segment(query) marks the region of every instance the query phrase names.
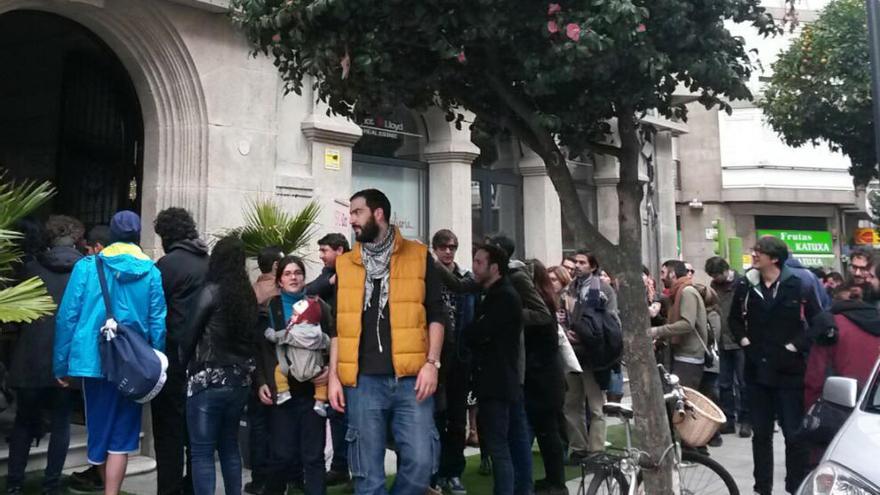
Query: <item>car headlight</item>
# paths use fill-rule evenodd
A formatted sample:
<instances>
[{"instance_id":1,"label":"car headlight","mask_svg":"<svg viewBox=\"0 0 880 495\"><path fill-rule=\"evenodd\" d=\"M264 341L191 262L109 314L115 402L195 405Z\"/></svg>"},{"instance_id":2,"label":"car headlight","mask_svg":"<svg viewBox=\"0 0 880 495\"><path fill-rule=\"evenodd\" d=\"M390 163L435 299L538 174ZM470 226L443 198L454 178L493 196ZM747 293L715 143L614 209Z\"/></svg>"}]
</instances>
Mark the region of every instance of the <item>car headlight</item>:
<instances>
[{"instance_id":1,"label":"car headlight","mask_svg":"<svg viewBox=\"0 0 880 495\"><path fill-rule=\"evenodd\" d=\"M880 495L880 490L869 482L855 473L837 464L830 462L826 462L821 464L806 478L797 495Z\"/></svg>"}]
</instances>

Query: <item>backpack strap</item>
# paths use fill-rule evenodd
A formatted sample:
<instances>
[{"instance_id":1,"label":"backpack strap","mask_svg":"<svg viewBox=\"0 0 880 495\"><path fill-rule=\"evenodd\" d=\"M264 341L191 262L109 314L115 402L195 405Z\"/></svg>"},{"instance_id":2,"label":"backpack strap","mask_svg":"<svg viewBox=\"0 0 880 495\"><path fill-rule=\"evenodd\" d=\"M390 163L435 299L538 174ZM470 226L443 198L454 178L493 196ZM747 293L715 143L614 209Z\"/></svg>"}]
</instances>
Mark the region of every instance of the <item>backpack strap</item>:
<instances>
[{"instance_id":1,"label":"backpack strap","mask_svg":"<svg viewBox=\"0 0 880 495\"><path fill-rule=\"evenodd\" d=\"M95 255L96 262L96 266L103 299L106 311L107 319L115 320L110 301L103 261L100 255Z\"/></svg>"}]
</instances>

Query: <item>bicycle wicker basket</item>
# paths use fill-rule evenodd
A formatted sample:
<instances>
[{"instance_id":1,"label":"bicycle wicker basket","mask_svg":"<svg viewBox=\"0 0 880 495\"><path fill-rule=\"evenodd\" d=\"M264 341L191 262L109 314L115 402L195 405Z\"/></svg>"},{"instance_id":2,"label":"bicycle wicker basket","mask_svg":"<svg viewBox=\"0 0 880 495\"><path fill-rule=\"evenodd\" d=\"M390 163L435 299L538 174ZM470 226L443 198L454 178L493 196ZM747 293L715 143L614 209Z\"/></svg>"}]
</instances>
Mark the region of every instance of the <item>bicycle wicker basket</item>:
<instances>
[{"instance_id":1,"label":"bicycle wicker basket","mask_svg":"<svg viewBox=\"0 0 880 495\"><path fill-rule=\"evenodd\" d=\"M683 414L676 415L673 419L673 423L682 443L686 446L694 448L705 446L726 421L726 417L722 410L711 400L697 391L687 387L682 387L689 407Z\"/></svg>"}]
</instances>

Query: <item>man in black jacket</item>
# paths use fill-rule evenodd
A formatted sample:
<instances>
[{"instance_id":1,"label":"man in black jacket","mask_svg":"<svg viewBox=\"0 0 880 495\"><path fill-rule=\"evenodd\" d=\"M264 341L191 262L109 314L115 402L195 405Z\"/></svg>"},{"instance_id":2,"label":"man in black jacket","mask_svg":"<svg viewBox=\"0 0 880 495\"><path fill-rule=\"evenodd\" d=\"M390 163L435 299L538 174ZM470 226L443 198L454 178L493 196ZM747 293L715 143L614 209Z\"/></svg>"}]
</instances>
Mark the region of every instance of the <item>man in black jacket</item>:
<instances>
[{"instance_id":1,"label":"man in black jacket","mask_svg":"<svg viewBox=\"0 0 880 495\"><path fill-rule=\"evenodd\" d=\"M514 440L524 434L527 428L524 418L523 394L520 380L519 357L521 350L522 322L522 304L520 298L507 278L508 268L508 257L504 251L494 246L484 246L478 249L474 257L473 268L475 279L484 288L485 296L478 307L475 320L464 334L474 353L474 387L479 403L478 421L484 445L493 463L494 491L495 495L528 494L532 489L530 479L526 482L522 476L515 475L513 459L518 453L513 451L519 443Z\"/></svg>"},{"instance_id":2,"label":"man in black jacket","mask_svg":"<svg viewBox=\"0 0 880 495\"><path fill-rule=\"evenodd\" d=\"M20 325L18 339L15 343L7 383L15 391L17 402L15 421L8 438L9 448L7 494L21 494L26 468L34 437L38 440L44 432L50 433L42 489L44 494L58 494L63 492L60 482L70 440L70 417L74 392L59 386L54 376L52 359L56 321L54 314ZM84 228L78 220L65 216L51 216L45 226L50 249L31 253L34 257L25 263L19 276L22 281L36 276L43 282L49 295L59 305L74 266L83 257L75 246L81 238Z\"/></svg>"},{"instance_id":3,"label":"man in black jacket","mask_svg":"<svg viewBox=\"0 0 880 495\"><path fill-rule=\"evenodd\" d=\"M771 494L773 481L773 438L774 421L778 419L785 438L786 449L786 491L794 493L807 473L808 449L794 435L803 418L804 376L806 368L806 356L812 341L806 322L817 323L815 319L821 312L814 290L803 283L785 264L788 254L787 244L774 237L766 236L758 240L753 253L753 270L749 271L735 289L729 316L730 330L735 340L744 350L746 357L744 378L748 388L753 432L752 440L755 484L754 491L762 495Z\"/></svg>"},{"instance_id":4,"label":"man in black jacket","mask_svg":"<svg viewBox=\"0 0 880 495\"><path fill-rule=\"evenodd\" d=\"M159 212L154 223L154 230L161 239L165 255L156 263L161 275L167 307L167 328L166 347L169 363L166 384L160 393L151 403L152 422L157 466L157 495L188 493L193 492L189 467L184 478L184 451L188 443L185 423L186 371L179 358L179 343L187 324L188 313L192 311L205 282L209 259L207 245L199 238L195 223L189 212L181 208L172 207ZM191 466L187 455L186 465Z\"/></svg>"}]
</instances>

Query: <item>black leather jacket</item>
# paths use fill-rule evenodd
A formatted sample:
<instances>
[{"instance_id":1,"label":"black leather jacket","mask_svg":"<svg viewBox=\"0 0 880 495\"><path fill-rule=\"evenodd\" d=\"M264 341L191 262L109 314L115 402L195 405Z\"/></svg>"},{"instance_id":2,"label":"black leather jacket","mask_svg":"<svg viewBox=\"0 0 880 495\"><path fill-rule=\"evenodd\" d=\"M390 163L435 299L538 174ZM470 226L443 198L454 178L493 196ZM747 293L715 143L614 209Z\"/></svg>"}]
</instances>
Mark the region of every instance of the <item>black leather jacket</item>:
<instances>
[{"instance_id":1,"label":"black leather jacket","mask_svg":"<svg viewBox=\"0 0 880 495\"><path fill-rule=\"evenodd\" d=\"M180 360L191 372L202 368L209 363L214 366L223 366L237 364L243 364L249 359L257 357L257 328L229 328L221 304L219 286L213 283L205 286L197 299L190 319L180 343Z\"/></svg>"}]
</instances>

